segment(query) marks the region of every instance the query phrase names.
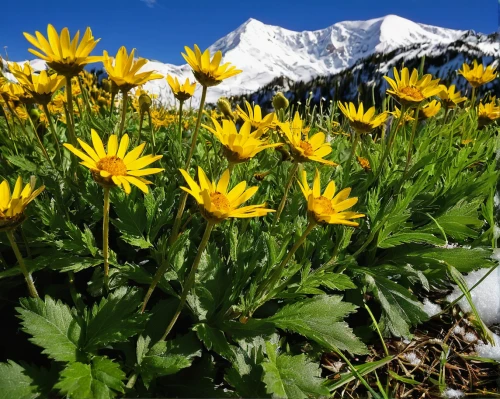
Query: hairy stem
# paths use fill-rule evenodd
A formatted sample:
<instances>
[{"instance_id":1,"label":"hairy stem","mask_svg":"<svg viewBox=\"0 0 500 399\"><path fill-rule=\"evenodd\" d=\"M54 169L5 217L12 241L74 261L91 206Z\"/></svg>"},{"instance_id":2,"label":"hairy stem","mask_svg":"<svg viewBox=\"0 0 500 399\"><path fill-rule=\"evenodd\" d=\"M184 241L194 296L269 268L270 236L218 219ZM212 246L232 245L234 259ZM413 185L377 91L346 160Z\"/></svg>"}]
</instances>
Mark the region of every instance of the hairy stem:
<instances>
[{"instance_id":1,"label":"hairy stem","mask_svg":"<svg viewBox=\"0 0 500 399\"><path fill-rule=\"evenodd\" d=\"M104 269L104 286L107 290L108 285L109 275L109 261L108 263L109 255L109 217L110 199L109 201L110 187L104 187L104 197L103 220L103 247Z\"/></svg>"},{"instance_id":2,"label":"hairy stem","mask_svg":"<svg viewBox=\"0 0 500 399\"><path fill-rule=\"evenodd\" d=\"M38 298L39 296L35 286L30 272L28 271L21 253L17 244L14 237L12 230L7 230L6 234L7 234L9 241L14 252L20 268L23 274L28 287L29 292L30 296L34 298Z\"/></svg>"},{"instance_id":3,"label":"hairy stem","mask_svg":"<svg viewBox=\"0 0 500 399\"><path fill-rule=\"evenodd\" d=\"M298 169L299 163L295 163L290 170L290 171L287 183L285 187L285 190L282 198L274 218L272 226L273 227L276 225L284 208L289 190L293 182L293 178L294 178Z\"/></svg>"}]
</instances>

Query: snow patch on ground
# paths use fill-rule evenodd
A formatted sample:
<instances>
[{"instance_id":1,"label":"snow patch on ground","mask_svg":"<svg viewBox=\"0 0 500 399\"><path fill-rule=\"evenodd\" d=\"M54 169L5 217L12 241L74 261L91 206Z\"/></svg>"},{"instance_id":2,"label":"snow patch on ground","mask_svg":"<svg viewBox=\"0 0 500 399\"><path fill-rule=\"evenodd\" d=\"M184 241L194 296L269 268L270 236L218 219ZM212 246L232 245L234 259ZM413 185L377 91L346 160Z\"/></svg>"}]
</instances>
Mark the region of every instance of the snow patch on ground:
<instances>
[{"instance_id":1,"label":"snow patch on ground","mask_svg":"<svg viewBox=\"0 0 500 399\"><path fill-rule=\"evenodd\" d=\"M465 394L463 391L450 388L448 388L442 393L442 397L445 398L450 399L454 399L461 398L465 396Z\"/></svg>"},{"instance_id":2,"label":"snow patch on ground","mask_svg":"<svg viewBox=\"0 0 500 399\"><path fill-rule=\"evenodd\" d=\"M423 302L423 309L427 314L430 318L442 311L441 306L432 302L427 298L425 298Z\"/></svg>"},{"instance_id":3,"label":"snow patch on ground","mask_svg":"<svg viewBox=\"0 0 500 399\"><path fill-rule=\"evenodd\" d=\"M495 345L493 347L491 344L480 341L475 347L475 351L476 351L478 356L491 359L500 362L500 337L496 334L492 334L494 341Z\"/></svg>"},{"instance_id":4,"label":"snow patch on ground","mask_svg":"<svg viewBox=\"0 0 500 399\"><path fill-rule=\"evenodd\" d=\"M471 297L483 322L488 326L496 323L500 323L500 269L498 266L485 280L471 291ZM464 278L470 288L488 273L491 269L481 269L467 274ZM458 303L462 310L466 312L471 312L472 310L465 296ZM463 295L459 288L455 286L454 291L446 299L451 302ZM496 252L493 257L500 261L500 252Z\"/></svg>"}]
</instances>

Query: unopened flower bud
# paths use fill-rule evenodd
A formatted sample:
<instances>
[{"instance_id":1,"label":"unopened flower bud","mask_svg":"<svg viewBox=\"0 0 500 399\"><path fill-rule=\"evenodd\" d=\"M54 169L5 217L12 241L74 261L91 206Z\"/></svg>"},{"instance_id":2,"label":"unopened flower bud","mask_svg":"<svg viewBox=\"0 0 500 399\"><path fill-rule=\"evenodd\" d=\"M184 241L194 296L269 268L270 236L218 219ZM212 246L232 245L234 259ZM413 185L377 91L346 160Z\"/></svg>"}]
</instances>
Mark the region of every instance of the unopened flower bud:
<instances>
[{"instance_id":1,"label":"unopened flower bud","mask_svg":"<svg viewBox=\"0 0 500 399\"><path fill-rule=\"evenodd\" d=\"M231 120L234 120L234 115L231 108L231 105L228 99L224 97L221 97L217 102L217 106L220 112L227 118Z\"/></svg>"},{"instance_id":2,"label":"unopened flower bud","mask_svg":"<svg viewBox=\"0 0 500 399\"><path fill-rule=\"evenodd\" d=\"M151 98L148 94L144 93L139 96L139 100L140 112L143 113L149 112L152 102Z\"/></svg>"},{"instance_id":3,"label":"unopened flower bud","mask_svg":"<svg viewBox=\"0 0 500 399\"><path fill-rule=\"evenodd\" d=\"M289 102L287 98L280 92L278 92L273 98L272 100L273 106L277 112L278 111L282 109L284 110L288 108L289 104Z\"/></svg>"}]
</instances>

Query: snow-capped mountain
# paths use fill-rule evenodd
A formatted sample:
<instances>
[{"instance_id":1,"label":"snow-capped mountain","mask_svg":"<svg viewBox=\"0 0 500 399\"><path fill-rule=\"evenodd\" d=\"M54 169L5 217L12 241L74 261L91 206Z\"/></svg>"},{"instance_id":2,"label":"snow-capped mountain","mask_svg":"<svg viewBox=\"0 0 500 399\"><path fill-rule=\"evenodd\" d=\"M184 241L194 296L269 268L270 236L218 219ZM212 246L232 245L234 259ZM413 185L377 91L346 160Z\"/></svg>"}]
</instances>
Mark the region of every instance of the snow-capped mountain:
<instances>
[{"instance_id":1,"label":"snow-capped mountain","mask_svg":"<svg viewBox=\"0 0 500 399\"><path fill-rule=\"evenodd\" d=\"M451 45L458 52L462 51L472 56L483 57L500 58L500 41L493 35L476 34L472 31L461 31L420 24L394 15L363 21L350 21L340 22L322 30L297 32L274 26L268 25L251 18L235 30L217 41L210 48L211 53L220 50L223 54L223 62L230 62L244 72L228 79L218 86L209 88L207 102L214 102L221 96L247 95L257 91L277 78L284 77L292 81L307 81L322 76L336 75L357 67L367 60L379 55L392 57L378 66L378 72L385 73L392 66L404 60L420 58L424 55L429 56L439 56L447 52ZM184 80L187 77L194 79L188 64L179 66L150 60L143 70L155 70L163 74L171 74ZM160 95L163 101L172 103L173 99L165 79L150 82L145 85L146 89ZM194 99L201 94L199 87Z\"/></svg>"}]
</instances>

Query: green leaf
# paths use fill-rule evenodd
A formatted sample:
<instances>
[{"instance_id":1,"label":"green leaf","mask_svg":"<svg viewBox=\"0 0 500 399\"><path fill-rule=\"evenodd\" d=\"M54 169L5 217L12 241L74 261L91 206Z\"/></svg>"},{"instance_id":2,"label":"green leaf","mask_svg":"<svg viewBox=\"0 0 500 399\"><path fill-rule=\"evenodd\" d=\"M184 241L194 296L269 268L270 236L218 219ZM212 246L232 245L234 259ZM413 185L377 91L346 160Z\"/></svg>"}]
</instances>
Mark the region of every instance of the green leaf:
<instances>
[{"instance_id":1,"label":"green leaf","mask_svg":"<svg viewBox=\"0 0 500 399\"><path fill-rule=\"evenodd\" d=\"M169 341L160 341L150 348L145 355L144 354L146 341L140 343L141 347L137 349L142 355L138 369L145 385L147 388L153 379L160 376L164 376L176 373L182 369L190 366L194 357L201 356L201 350L199 342L193 333L191 333L179 338Z\"/></svg>"},{"instance_id":2,"label":"green leaf","mask_svg":"<svg viewBox=\"0 0 500 399\"><path fill-rule=\"evenodd\" d=\"M142 248L147 248L151 246L151 244L144 236L147 223L147 216L145 208L142 201L137 201L130 196L126 196L121 193L117 193L113 196L117 197L115 201L113 198L113 208L119 218L111 221L121 233L124 240L130 244Z\"/></svg>"},{"instance_id":3,"label":"green leaf","mask_svg":"<svg viewBox=\"0 0 500 399\"><path fill-rule=\"evenodd\" d=\"M427 244L440 245L444 244L444 241L430 233L418 232L403 232L401 233L394 234L384 240L378 244L378 248L389 248L404 244L413 243L420 243Z\"/></svg>"},{"instance_id":4,"label":"green leaf","mask_svg":"<svg viewBox=\"0 0 500 399\"><path fill-rule=\"evenodd\" d=\"M380 303L384 312L384 316L385 326L396 336L402 336L406 337L410 336L409 326L420 324L420 323L428 319L428 315L423 311L423 306L411 293L408 289L395 282L377 274L366 274L365 276L369 289L373 292Z\"/></svg>"},{"instance_id":5,"label":"green leaf","mask_svg":"<svg viewBox=\"0 0 500 399\"><path fill-rule=\"evenodd\" d=\"M22 170L27 171L25 172L35 173L39 170L36 164L28 160L22 156L15 155L6 156L6 158L15 166Z\"/></svg>"},{"instance_id":6,"label":"green leaf","mask_svg":"<svg viewBox=\"0 0 500 399\"><path fill-rule=\"evenodd\" d=\"M208 350L212 350L227 359L231 359L233 357L233 353L229 344L224 334L221 330L211 327L206 324L198 324L192 329L197 332L198 338L203 342L205 346Z\"/></svg>"},{"instance_id":7,"label":"green leaf","mask_svg":"<svg viewBox=\"0 0 500 399\"><path fill-rule=\"evenodd\" d=\"M134 288L121 287L115 291L107 298L103 298L99 304L95 304L88 316L86 332L86 342L85 346L86 350L91 351L98 349L110 343L127 341L132 336L140 332L144 326L147 319L147 315L138 313L138 308L141 302L142 298L141 292Z\"/></svg>"},{"instance_id":8,"label":"green leaf","mask_svg":"<svg viewBox=\"0 0 500 399\"><path fill-rule=\"evenodd\" d=\"M34 399L40 396L40 390L34 382L32 378L26 374L25 369L21 366L10 360L6 363L0 363L0 388L1 396L5 398L28 399Z\"/></svg>"},{"instance_id":9,"label":"green leaf","mask_svg":"<svg viewBox=\"0 0 500 399\"><path fill-rule=\"evenodd\" d=\"M293 331L317 342L321 345L327 348L332 349L336 348L359 354L366 353L366 347L352 332L348 325L342 319L357 308L355 305L346 302L342 302L340 296L332 296L322 295L295 302L284 307L273 316L264 320L272 323L280 328Z\"/></svg>"},{"instance_id":10,"label":"green leaf","mask_svg":"<svg viewBox=\"0 0 500 399\"><path fill-rule=\"evenodd\" d=\"M30 341L45 349L41 352L46 354L51 358L58 361L73 362L78 361L85 357L80 348L79 343L82 331L82 320L66 305L59 301L56 302L46 295L45 301L37 298L21 298L21 307L17 308L23 329L27 333L31 335Z\"/></svg>"},{"instance_id":11,"label":"green leaf","mask_svg":"<svg viewBox=\"0 0 500 399\"><path fill-rule=\"evenodd\" d=\"M120 369L119 365L111 360L104 357L95 357L90 365L78 362L70 363L61 373L60 381L55 386L64 394L73 399L85 399L89 398L98 399L106 399L115 397L117 393L124 393L124 386L123 381L127 375Z\"/></svg>"},{"instance_id":12,"label":"green leaf","mask_svg":"<svg viewBox=\"0 0 500 399\"><path fill-rule=\"evenodd\" d=\"M316 398L329 395L329 391L321 377L321 370L318 364L309 361L305 354L294 356L283 354L276 356L276 346L267 342L267 353L269 357L268 362L261 363L264 371L263 380L267 387L267 392L271 394L276 398L305 399L312 397Z\"/></svg>"},{"instance_id":13,"label":"green leaf","mask_svg":"<svg viewBox=\"0 0 500 399\"><path fill-rule=\"evenodd\" d=\"M353 366L361 377L374 371L381 367L385 366L395 358L393 356L389 356L374 362L367 362L360 365ZM341 375L340 379L336 380L328 384L330 391L334 391L344 385L356 379L356 374L350 371L342 374Z\"/></svg>"},{"instance_id":14,"label":"green leaf","mask_svg":"<svg viewBox=\"0 0 500 399\"><path fill-rule=\"evenodd\" d=\"M389 370L389 372L390 376L396 380L397 380L406 384L415 385L419 385L421 382L415 380L410 378L403 377L399 375L391 370Z\"/></svg>"}]
</instances>

